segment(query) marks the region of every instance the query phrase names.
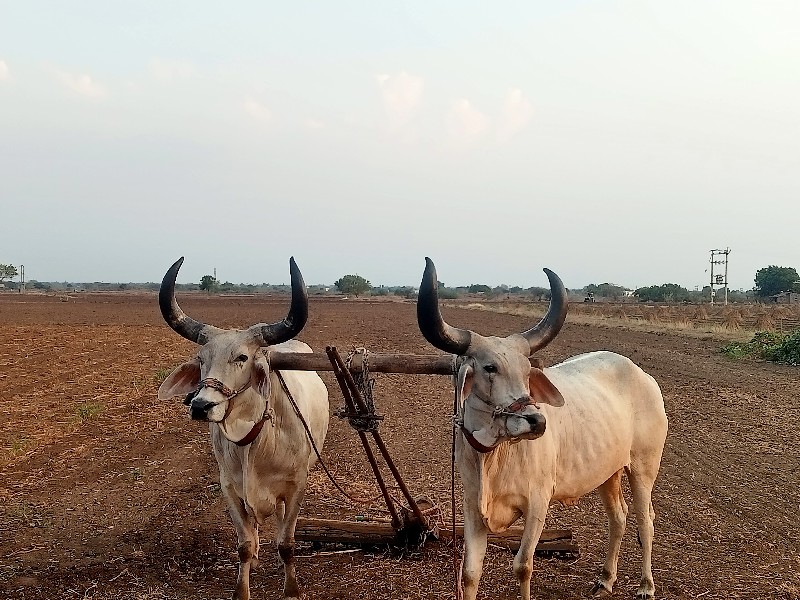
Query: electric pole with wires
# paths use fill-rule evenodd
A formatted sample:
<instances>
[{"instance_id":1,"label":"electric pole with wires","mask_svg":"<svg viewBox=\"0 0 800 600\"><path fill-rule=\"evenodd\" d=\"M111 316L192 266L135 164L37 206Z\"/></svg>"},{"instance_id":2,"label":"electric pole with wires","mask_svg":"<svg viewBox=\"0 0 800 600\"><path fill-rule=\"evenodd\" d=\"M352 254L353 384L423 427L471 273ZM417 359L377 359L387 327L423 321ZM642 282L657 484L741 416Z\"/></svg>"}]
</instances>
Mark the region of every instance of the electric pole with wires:
<instances>
[{"instance_id":1,"label":"electric pole with wires","mask_svg":"<svg viewBox=\"0 0 800 600\"><path fill-rule=\"evenodd\" d=\"M711 272L710 283L710 304L714 304L716 293L715 286L724 286L724 305L728 304L728 256L730 252L730 247L723 250L720 249L710 250L711 256L710 261L711 265L710 274ZM724 273L714 275L714 265L724 265Z\"/></svg>"}]
</instances>

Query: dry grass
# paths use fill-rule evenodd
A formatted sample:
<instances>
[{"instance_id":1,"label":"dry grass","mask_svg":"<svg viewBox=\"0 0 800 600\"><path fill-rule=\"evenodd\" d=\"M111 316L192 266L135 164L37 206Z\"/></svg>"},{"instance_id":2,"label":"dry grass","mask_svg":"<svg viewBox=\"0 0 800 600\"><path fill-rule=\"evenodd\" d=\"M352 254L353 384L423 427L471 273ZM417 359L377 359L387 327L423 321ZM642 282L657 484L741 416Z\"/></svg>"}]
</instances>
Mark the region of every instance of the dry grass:
<instances>
[{"instance_id":1,"label":"dry grass","mask_svg":"<svg viewBox=\"0 0 800 600\"><path fill-rule=\"evenodd\" d=\"M756 331L776 329L778 318L792 318L794 314L792 308L757 305L726 306L688 305L661 306L637 304L584 304L576 303L571 305L568 317L570 322L606 327L620 327L636 331L661 332L674 332L693 337L711 337L724 341L744 341L751 338ZM448 304L452 306L512 314L540 319L548 305L541 303L499 303ZM785 317L775 315L789 315Z\"/></svg>"}]
</instances>

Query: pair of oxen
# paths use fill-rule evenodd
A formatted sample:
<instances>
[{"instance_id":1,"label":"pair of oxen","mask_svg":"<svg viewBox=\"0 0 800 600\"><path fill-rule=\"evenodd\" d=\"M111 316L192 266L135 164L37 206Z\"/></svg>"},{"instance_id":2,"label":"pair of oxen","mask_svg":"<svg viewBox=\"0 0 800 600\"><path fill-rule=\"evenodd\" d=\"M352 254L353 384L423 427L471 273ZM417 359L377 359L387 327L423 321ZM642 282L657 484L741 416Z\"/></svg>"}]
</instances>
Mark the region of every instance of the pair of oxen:
<instances>
[{"instance_id":1,"label":"pair of oxen","mask_svg":"<svg viewBox=\"0 0 800 600\"><path fill-rule=\"evenodd\" d=\"M476 599L489 532L499 532L524 516L524 534L512 565L523 600L529 600L533 557L550 503L570 503L597 489L609 519L609 542L605 563L590 593L596 596L610 595L616 579L618 558L628 511L621 486L623 472L628 475L642 550L642 577L635 597L645 599L655 596L651 565L654 514L651 497L668 429L662 394L654 379L625 357L606 351L579 355L550 368L533 367L529 357L555 338L567 317L567 294L561 281L552 271L545 269L552 288L548 313L532 329L505 337L487 337L446 324L438 306L436 269L427 258L417 304L418 323L423 336L436 348L459 356L457 379L460 401L457 459L464 489L463 509L465 546L462 576L464 597ZM284 597L302 597L295 575L294 534L309 471L317 459L311 440L321 451L329 420L328 392L316 372L270 371L269 352L311 352L308 345L296 340L308 317L308 300L305 284L294 259L290 259L292 298L288 316L278 323L254 325L244 330L226 330L199 322L186 315L175 301L174 288L182 258L166 272L158 298L164 319L179 334L201 346L197 355L170 374L159 388L159 399L185 395L192 419L209 421L212 446L220 471L220 482L238 538L239 571L233 598L243 600L250 598L249 573L259 554L259 526L275 514L278 552L285 566Z\"/></svg>"}]
</instances>

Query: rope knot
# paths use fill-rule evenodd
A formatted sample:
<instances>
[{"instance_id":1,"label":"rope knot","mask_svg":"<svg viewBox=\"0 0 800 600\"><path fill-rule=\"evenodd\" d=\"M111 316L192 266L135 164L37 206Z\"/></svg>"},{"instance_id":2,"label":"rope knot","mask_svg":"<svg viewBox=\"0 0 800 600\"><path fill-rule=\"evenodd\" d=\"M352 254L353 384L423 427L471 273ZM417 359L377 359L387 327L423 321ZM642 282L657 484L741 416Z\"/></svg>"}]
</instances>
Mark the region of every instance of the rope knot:
<instances>
[{"instance_id":1,"label":"rope knot","mask_svg":"<svg viewBox=\"0 0 800 600\"><path fill-rule=\"evenodd\" d=\"M354 348L348 355L345 362L346 369L350 372L366 406L366 410L357 414L348 413L344 407L336 413L339 418L347 418L351 427L358 431L366 433L377 430L383 417L375 414L375 407L373 393L375 378L370 378L368 361L369 353L365 348ZM353 358L360 355L361 368L354 372L351 368Z\"/></svg>"}]
</instances>

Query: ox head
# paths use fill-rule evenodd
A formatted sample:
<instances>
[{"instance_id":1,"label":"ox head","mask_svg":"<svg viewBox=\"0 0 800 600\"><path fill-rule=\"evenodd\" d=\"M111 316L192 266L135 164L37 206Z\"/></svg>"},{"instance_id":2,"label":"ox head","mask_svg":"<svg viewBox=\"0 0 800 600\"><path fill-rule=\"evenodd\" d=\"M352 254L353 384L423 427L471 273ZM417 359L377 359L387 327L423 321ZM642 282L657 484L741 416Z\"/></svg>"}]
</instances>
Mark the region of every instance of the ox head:
<instances>
[{"instance_id":1,"label":"ox head","mask_svg":"<svg viewBox=\"0 0 800 600\"><path fill-rule=\"evenodd\" d=\"M226 330L194 320L179 307L174 295L176 276L183 262L181 257L165 274L159 293L159 304L164 319L170 327L183 337L201 345L196 357L181 365L165 379L158 391L158 399L168 399L178 395L186 396L185 404L189 405L192 419L223 423L223 431L231 440L240 434L230 430L238 422L238 429L247 429L265 413L270 391L269 365L262 348L288 341L299 333L307 322L308 310L307 291L300 271L292 257L290 261L292 297L290 310L286 318L274 324L259 323L243 330ZM234 399L253 388L262 402L238 401ZM226 424L227 417L235 411L234 418ZM246 397L254 398L251 391Z\"/></svg>"},{"instance_id":2,"label":"ox head","mask_svg":"<svg viewBox=\"0 0 800 600\"><path fill-rule=\"evenodd\" d=\"M442 319L438 302L436 266L426 257L426 266L419 292L417 308L418 323L423 336L435 347L462 357L457 379L463 402L463 431L470 444L479 451L489 451L501 442L514 439L536 439L545 432L546 419L538 404L563 405L563 398L541 369L532 366L529 357L554 339L565 321L567 310L566 291L559 277L548 269L544 269L551 285L551 299L548 311L538 324L526 331L504 337L485 337L469 330L452 327Z\"/></svg>"}]
</instances>

